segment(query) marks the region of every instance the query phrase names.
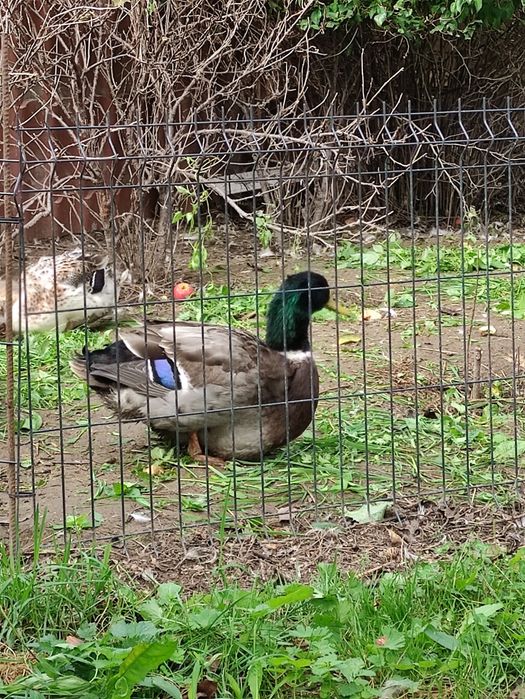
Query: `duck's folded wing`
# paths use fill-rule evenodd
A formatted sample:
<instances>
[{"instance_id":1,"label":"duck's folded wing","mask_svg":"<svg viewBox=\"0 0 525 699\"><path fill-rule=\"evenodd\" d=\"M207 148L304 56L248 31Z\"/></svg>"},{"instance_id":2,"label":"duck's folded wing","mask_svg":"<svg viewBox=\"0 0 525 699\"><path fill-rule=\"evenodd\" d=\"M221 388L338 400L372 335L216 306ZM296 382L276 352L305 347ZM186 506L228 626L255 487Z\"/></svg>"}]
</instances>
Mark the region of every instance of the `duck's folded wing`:
<instances>
[{"instance_id":1,"label":"duck's folded wing","mask_svg":"<svg viewBox=\"0 0 525 699\"><path fill-rule=\"evenodd\" d=\"M262 402L280 400L283 394L285 382L292 380L295 369L292 363L287 362L282 354L272 350L264 343L248 332L223 326L203 326L199 323L149 324L145 332L124 331L119 335L128 348L136 357L153 360L168 357L176 366L180 379L182 391L203 388L222 388L221 395L230 394L236 406L258 405Z\"/></svg>"},{"instance_id":2,"label":"duck's folded wing","mask_svg":"<svg viewBox=\"0 0 525 699\"><path fill-rule=\"evenodd\" d=\"M183 390L169 390L150 380L141 365L130 363L122 364L118 367L114 364L93 364L90 368L90 382L110 381L115 390L120 392L120 408L144 419L161 420L175 420L179 428L188 431L197 431L204 428L217 426L229 422L231 413L231 393L227 388L207 383L206 388L199 387Z\"/></svg>"},{"instance_id":3,"label":"duck's folded wing","mask_svg":"<svg viewBox=\"0 0 525 699\"><path fill-rule=\"evenodd\" d=\"M162 386L150 381L144 370L144 365L131 363L115 364L101 364L94 363L90 366L89 373L90 379L102 379L115 384L115 388L123 387L128 388L141 395L155 397L163 397L170 391Z\"/></svg>"}]
</instances>

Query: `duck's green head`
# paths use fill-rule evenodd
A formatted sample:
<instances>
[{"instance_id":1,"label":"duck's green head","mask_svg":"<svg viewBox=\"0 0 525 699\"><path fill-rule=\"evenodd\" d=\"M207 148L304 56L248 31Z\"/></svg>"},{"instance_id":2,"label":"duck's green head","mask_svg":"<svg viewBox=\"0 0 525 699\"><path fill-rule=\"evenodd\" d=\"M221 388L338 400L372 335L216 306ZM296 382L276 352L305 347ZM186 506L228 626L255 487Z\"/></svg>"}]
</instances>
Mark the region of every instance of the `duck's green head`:
<instances>
[{"instance_id":1,"label":"duck's green head","mask_svg":"<svg viewBox=\"0 0 525 699\"><path fill-rule=\"evenodd\" d=\"M337 311L346 312L341 306L337 306L331 301L330 296L329 284L323 275L313 272L306 271L288 276L271 301L268 309L266 341L271 348L280 351L309 350L309 342L308 331L310 320L313 313L327 307Z\"/></svg>"}]
</instances>

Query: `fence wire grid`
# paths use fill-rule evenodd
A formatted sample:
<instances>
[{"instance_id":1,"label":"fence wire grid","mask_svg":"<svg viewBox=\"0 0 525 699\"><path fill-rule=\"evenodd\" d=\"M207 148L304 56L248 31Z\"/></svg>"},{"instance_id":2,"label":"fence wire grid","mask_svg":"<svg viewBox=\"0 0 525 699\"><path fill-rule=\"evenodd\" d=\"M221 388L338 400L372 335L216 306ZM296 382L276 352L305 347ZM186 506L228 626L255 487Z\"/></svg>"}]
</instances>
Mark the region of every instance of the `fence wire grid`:
<instances>
[{"instance_id":1,"label":"fence wire grid","mask_svg":"<svg viewBox=\"0 0 525 699\"><path fill-rule=\"evenodd\" d=\"M14 467L17 525L30 528L35 511L47 511L47 526L100 539L220 523L252 527L290 527L300 518L321 521L338 516L354 521L381 516L384 507L400 499L461 498L507 502L521 494L524 435L525 202L514 191L525 164L525 112L509 103L504 108L479 107L475 134L468 131L460 103L456 111L373 113L296 121L242 120L90 126L44 123L40 128L15 123L10 158L1 162L13 180L1 197L17 215L2 218L3 238L13 235L15 269L13 323L15 328L16 460L12 465L4 438L0 460L4 474ZM144 394L144 420L114 413L71 371L69 363L83 348L100 349L156 320L217 324L247 331L264 341L268 303L287 275L308 269L327 278L331 297L348 308L344 316L325 309L315 314L308 330L321 386L317 397L315 366L308 365L308 398L264 403L273 371L254 349L258 380L255 403L235 404L240 367L234 338L208 350L229 369L223 403L203 404L207 424L226 411L231 426L247 410L259 457L249 462L232 454L219 463L207 449L207 429L201 433L202 460L189 455L176 434L169 443L148 424L156 394L153 373ZM316 414L303 434L265 453L263 411L276 410L275 430L292 431L299 402ZM88 303L95 282L88 255L104 255L113 274L108 303ZM81 295L68 296L61 285L64 255L79 248L82 256L76 283ZM175 299L173 289L182 281L194 287L193 296ZM187 133L184 147L170 150L170 133ZM0 381L6 386L6 343L0 346ZM48 332L30 332L33 323L52 318ZM78 328L61 330L61 317L77 317ZM171 418L179 408L182 392L173 390ZM287 398L294 381L282 375L283 393ZM116 396L120 411L129 396L121 387ZM93 324L93 312L103 309L108 317ZM0 430L8 434L5 414L0 411ZM476 112L469 109L468 124L475 123ZM35 267L43 254L52 258ZM8 512L7 491L1 501Z\"/></svg>"}]
</instances>

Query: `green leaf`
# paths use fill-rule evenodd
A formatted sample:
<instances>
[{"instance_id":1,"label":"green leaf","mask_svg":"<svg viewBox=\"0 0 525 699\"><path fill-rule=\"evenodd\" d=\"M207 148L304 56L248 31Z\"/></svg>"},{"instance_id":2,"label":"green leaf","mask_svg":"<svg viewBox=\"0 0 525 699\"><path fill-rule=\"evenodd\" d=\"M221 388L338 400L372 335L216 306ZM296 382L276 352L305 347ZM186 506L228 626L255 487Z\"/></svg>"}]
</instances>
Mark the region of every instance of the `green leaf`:
<instances>
[{"instance_id":1,"label":"green leaf","mask_svg":"<svg viewBox=\"0 0 525 699\"><path fill-rule=\"evenodd\" d=\"M251 695L253 699L260 699L260 688L262 683L263 671L262 666L260 662L254 662L250 667L247 677L247 681L250 691Z\"/></svg>"},{"instance_id":2,"label":"green leaf","mask_svg":"<svg viewBox=\"0 0 525 699\"><path fill-rule=\"evenodd\" d=\"M73 515L69 515L66 517L65 526L66 529L79 530L99 527L103 520L103 516L99 513L94 513L94 522L91 521L91 517L86 514ZM53 525L53 529L57 530L62 529L63 525L61 523Z\"/></svg>"},{"instance_id":3,"label":"green leaf","mask_svg":"<svg viewBox=\"0 0 525 699\"><path fill-rule=\"evenodd\" d=\"M201 665L198 659L194 664L191 676L190 683L187 694L189 699L197 699L197 689L199 680L201 673Z\"/></svg>"},{"instance_id":4,"label":"green leaf","mask_svg":"<svg viewBox=\"0 0 525 699\"><path fill-rule=\"evenodd\" d=\"M345 660L337 662L337 668L349 683L357 678L363 676L363 673L368 676L369 671L365 670L365 662L360 658L349 658ZM371 672L373 676L375 673Z\"/></svg>"},{"instance_id":5,"label":"green leaf","mask_svg":"<svg viewBox=\"0 0 525 699\"><path fill-rule=\"evenodd\" d=\"M143 687L160 689L165 695L174 699L182 699L182 695L178 687L171 681L164 677L159 675L145 678L139 685Z\"/></svg>"},{"instance_id":6,"label":"green leaf","mask_svg":"<svg viewBox=\"0 0 525 699\"><path fill-rule=\"evenodd\" d=\"M370 267L374 266L381 260L381 256L379 252L374 250L365 250L362 256L363 266Z\"/></svg>"},{"instance_id":7,"label":"green leaf","mask_svg":"<svg viewBox=\"0 0 525 699\"><path fill-rule=\"evenodd\" d=\"M405 636L400 632L396 629L392 627L388 627L383 629L382 634L384 641L381 647L390 650L397 650L403 648L405 645Z\"/></svg>"},{"instance_id":8,"label":"green leaf","mask_svg":"<svg viewBox=\"0 0 525 699\"><path fill-rule=\"evenodd\" d=\"M115 678L110 681L110 688L113 684L113 693L110 695L111 699L129 699L134 687L144 679L148 673L156 669L170 658L178 647L178 642L172 639L168 640L157 641L147 644L140 644L134 647L126 657L122 663Z\"/></svg>"},{"instance_id":9,"label":"green leaf","mask_svg":"<svg viewBox=\"0 0 525 699\"><path fill-rule=\"evenodd\" d=\"M484 624L491 618L497 614L503 607L503 603L494 603L492 604L482 605L470 611L467 615L462 625L462 630L473 624L479 623Z\"/></svg>"},{"instance_id":10,"label":"green leaf","mask_svg":"<svg viewBox=\"0 0 525 699\"><path fill-rule=\"evenodd\" d=\"M17 432L30 430L35 431L41 428L43 423L43 419L40 414L36 412L32 412L31 416L24 417L24 420L17 422Z\"/></svg>"},{"instance_id":11,"label":"green leaf","mask_svg":"<svg viewBox=\"0 0 525 699\"><path fill-rule=\"evenodd\" d=\"M375 23L380 27L383 25L387 17L387 13L385 9L380 7L378 12L374 14L373 18Z\"/></svg>"},{"instance_id":12,"label":"green leaf","mask_svg":"<svg viewBox=\"0 0 525 699\"><path fill-rule=\"evenodd\" d=\"M220 616L220 612L210 607L204 607L198 611L190 614L188 620L192 628L199 628L203 629L212 627L216 621Z\"/></svg>"},{"instance_id":13,"label":"green leaf","mask_svg":"<svg viewBox=\"0 0 525 699\"><path fill-rule=\"evenodd\" d=\"M225 677L232 692L235 698L236 699L243 699L243 693L240 686L235 678L229 673L225 673ZM288 660L288 657L285 659Z\"/></svg>"},{"instance_id":14,"label":"green leaf","mask_svg":"<svg viewBox=\"0 0 525 699\"><path fill-rule=\"evenodd\" d=\"M162 583L158 586L156 596L158 600L161 605L166 605L174 602L180 604L181 602L180 594L182 590L181 586L175 583L169 582L165 583Z\"/></svg>"},{"instance_id":15,"label":"green leaf","mask_svg":"<svg viewBox=\"0 0 525 699\"><path fill-rule=\"evenodd\" d=\"M414 296L412 292L404 292L406 293L395 294L391 300L391 306L394 308L410 308L415 305L415 301Z\"/></svg>"},{"instance_id":16,"label":"green leaf","mask_svg":"<svg viewBox=\"0 0 525 699\"><path fill-rule=\"evenodd\" d=\"M286 587L283 595L281 595L270 599L265 603L268 607L274 610L280 607L304 601L313 598L314 590L311 586L298 584L293 584Z\"/></svg>"},{"instance_id":17,"label":"green leaf","mask_svg":"<svg viewBox=\"0 0 525 699\"><path fill-rule=\"evenodd\" d=\"M521 439L516 440L510 439L506 439L497 444L494 449L494 460L497 462L505 462L514 461L517 453L518 457L525 453L525 440Z\"/></svg>"},{"instance_id":18,"label":"green leaf","mask_svg":"<svg viewBox=\"0 0 525 699\"><path fill-rule=\"evenodd\" d=\"M429 624L424 631L425 635L439 645L451 651L455 651L459 645L458 641L455 637L437 629L433 626Z\"/></svg>"},{"instance_id":19,"label":"green leaf","mask_svg":"<svg viewBox=\"0 0 525 699\"><path fill-rule=\"evenodd\" d=\"M156 600L152 599L145 600L140 606L139 610L142 616L147 619L154 621L158 621L164 617L164 612L160 604Z\"/></svg>"},{"instance_id":20,"label":"green leaf","mask_svg":"<svg viewBox=\"0 0 525 699\"><path fill-rule=\"evenodd\" d=\"M525 561L525 547L521 547L519 548L518 548L515 554L510 558L509 563L511 566L515 567L519 565L524 561Z\"/></svg>"},{"instance_id":21,"label":"green leaf","mask_svg":"<svg viewBox=\"0 0 525 699\"><path fill-rule=\"evenodd\" d=\"M254 609L253 616L263 616L281 607L309 600L313 597L314 591L310 586L298 584L292 584L285 588L284 594L274 597L259 605Z\"/></svg>"},{"instance_id":22,"label":"green leaf","mask_svg":"<svg viewBox=\"0 0 525 699\"><path fill-rule=\"evenodd\" d=\"M390 501L382 501L374 503L366 504L355 510L345 510L344 516L362 524L374 522L378 522L383 520L387 509L391 503Z\"/></svg>"},{"instance_id":23,"label":"green leaf","mask_svg":"<svg viewBox=\"0 0 525 699\"><path fill-rule=\"evenodd\" d=\"M184 510L195 512L204 512L206 509L207 501L205 496L201 496L197 497L181 497L181 505Z\"/></svg>"},{"instance_id":24,"label":"green leaf","mask_svg":"<svg viewBox=\"0 0 525 699\"><path fill-rule=\"evenodd\" d=\"M91 623L84 621L78 628L76 634L78 637L84 640L92 640L96 637L97 627L95 623Z\"/></svg>"},{"instance_id":25,"label":"green leaf","mask_svg":"<svg viewBox=\"0 0 525 699\"><path fill-rule=\"evenodd\" d=\"M125 620L121 620L114 623L110 626L109 632L114 638L138 640L145 642L149 641L158 634L158 630L154 624L150 621L132 622L126 622Z\"/></svg>"}]
</instances>

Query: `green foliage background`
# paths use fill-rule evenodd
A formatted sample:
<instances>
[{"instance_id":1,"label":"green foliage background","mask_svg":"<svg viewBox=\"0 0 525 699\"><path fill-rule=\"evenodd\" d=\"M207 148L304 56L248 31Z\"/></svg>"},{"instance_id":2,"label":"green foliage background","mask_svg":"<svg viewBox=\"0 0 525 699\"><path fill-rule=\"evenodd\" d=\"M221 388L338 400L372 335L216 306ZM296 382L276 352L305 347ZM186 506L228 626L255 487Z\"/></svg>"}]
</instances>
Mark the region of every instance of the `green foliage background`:
<instances>
[{"instance_id":1,"label":"green foliage background","mask_svg":"<svg viewBox=\"0 0 525 699\"><path fill-rule=\"evenodd\" d=\"M302 29L331 30L372 21L375 25L395 34L412 37L429 32L471 38L475 32L484 29L497 29L513 18L519 21L523 21L522 13L524 6L523 0L436 0L429 2L422 2L418 0L333 0L329 2L317 0L307 19L302 22Z\"/></svg>"}]
</instances>

